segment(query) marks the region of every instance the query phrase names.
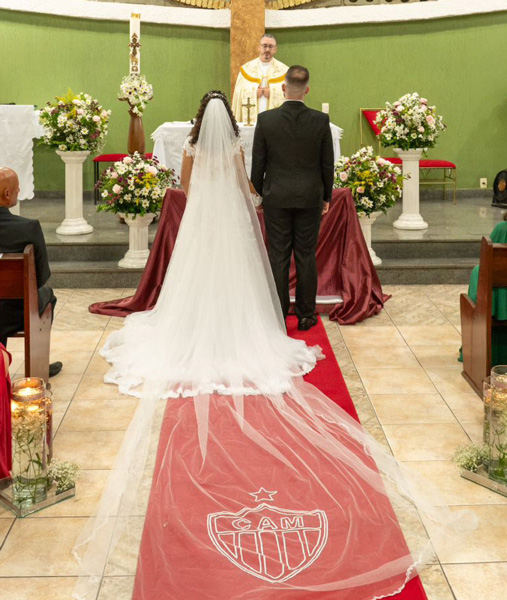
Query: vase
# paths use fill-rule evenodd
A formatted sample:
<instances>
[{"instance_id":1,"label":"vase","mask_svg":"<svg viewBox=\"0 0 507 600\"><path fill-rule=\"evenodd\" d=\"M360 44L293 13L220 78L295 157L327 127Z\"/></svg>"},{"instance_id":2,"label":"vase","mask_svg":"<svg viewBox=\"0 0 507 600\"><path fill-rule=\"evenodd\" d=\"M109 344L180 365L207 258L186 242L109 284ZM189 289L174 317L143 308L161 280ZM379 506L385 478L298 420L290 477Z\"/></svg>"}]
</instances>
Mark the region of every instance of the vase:
<instances>
[{"instance_id":1,"label":"vase","mask_svg":"<svg viewBox=\"0 0 507 600\"><path fill-rule=\"evenodd\" d=\"M144 268L146 264L149 255L148 242L148 229L149 225L153 220L156 215L149 213L143 216L130 214L125 214L125 221L129 228L129 248L124 257L119 261L118 265L123 268Z\"/></svg>"},{"instance_id":2,"label":"vase","mask_svg":"<svg viewBox=\"0 0 507 600\"><path fill-rule=\"evenodd\" d=\"M60 226L56 229L56 233L60 235L78 235L87 234L93 232L93 227L87 222L83 216L83 164L90 153L89 151L57 151L56 152L65 164L65 217Z\"/></svg>"},{"instance_id":3,"label":"vase","mask_svg":"<svg viewBox=\"0 0 507 600\"><path fill-rule=\"evenodd\" d=\"M402 160L403 176L406 178L403 183L402 215L392 224L397 229L416 230L428 229L428 225L424 220L419 211L419 162L423 152L423 148L404 150L396 148L394 150Z\"/></svg>"},{"instance_id":4,"label":"vase","mask_svg":"<svg viewBox=\"0 0 507 600\"><path fill-rule=\"evenodd\" d=\"M497 365L491 370L490 385L491 387L488 416L489 424L488 432L489 436L489 457L488 474L489 478L504 484L507 483L507 366L503 365Z\"/></svg>"},{"instance_id":5,"label":"vase","mask_svg":"<svg viewBox=\"0 0 507 600\"><path fill-rule=\"evenodd\" d=\"M145 155L145 134L142 119L142 117L137 115L131 111L129 111L130 116L130 120L128 136L128 150L129 154L133 154L137 152L141 155Z\"/></svg>"},{"instance_id":6,"label":"vase","mask_svg":"<svg viewBox=\"0 0 507 600\"><path fill-rule=\"evenodd\" d=\"M39 378L24 378L16 380L12 383L11 402L12 426L12 472L13 500L17 507L25 508L38 504L46 499L48 487L47 468L47 395L44 381Z\"/></svg>"},{"instance_id":7,"label":"vase","mask_svg":"<svg viewBox=\"0 0 507 600\"><path fill-rule=\"evenodd\" d=\"M358 215L360 225L373 265L377 266L382 264L382 260L377 256L375 252L371 246L371 228L373 224L377 218L381 213L379 210L368 215L364 214Z\"/></svg>"}]
</instances>

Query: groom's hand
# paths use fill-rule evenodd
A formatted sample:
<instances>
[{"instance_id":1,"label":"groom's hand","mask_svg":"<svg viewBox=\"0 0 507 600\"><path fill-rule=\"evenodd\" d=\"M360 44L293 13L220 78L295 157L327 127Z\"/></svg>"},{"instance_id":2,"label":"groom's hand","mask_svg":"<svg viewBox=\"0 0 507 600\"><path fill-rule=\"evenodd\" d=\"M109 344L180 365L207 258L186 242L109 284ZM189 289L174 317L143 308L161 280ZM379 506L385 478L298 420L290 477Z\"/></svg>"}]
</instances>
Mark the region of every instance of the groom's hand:
<instances>
[{"instance_id":1,"label":"groom's hand","mask_svg":"<svg viewBox=\"0 0 507 600\"><path fill-rule=\"evenodd\" d=\"M330 202L324 202L323 204L322 215L324 215L328 213L329 209Z\"/></svg>"}]
</instances>

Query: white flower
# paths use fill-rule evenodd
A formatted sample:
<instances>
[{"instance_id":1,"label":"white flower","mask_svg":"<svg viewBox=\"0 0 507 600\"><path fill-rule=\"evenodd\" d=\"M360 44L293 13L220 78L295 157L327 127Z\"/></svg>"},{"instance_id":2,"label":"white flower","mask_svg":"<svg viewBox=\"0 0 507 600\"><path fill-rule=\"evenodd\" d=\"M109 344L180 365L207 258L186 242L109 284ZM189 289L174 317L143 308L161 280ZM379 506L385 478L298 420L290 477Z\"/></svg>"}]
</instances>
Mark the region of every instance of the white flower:
<instances>
[{"instance_id":1,"label":"white flower","mask_svg":"<svg viewBox=\"0 0 507 600\"><path fill-rule=\"evenodd\" d=\"M122 190L122 187L120 185L116 184L115 184L112 189L112 190L115 194L119 194Z\"/></svg>"},{"instance_id":2,"label":"white flower","mask_svg":"<svg viewBox=\"0 0 507 600\"><path fill-rule=\"evenodd\" d=\"M341 172L339 176L341 181L344 182L346 182L348 179L348 174L345 172Z\"/></svg>"},{"instance_id":3,"label":"white flower","mask_svg":"<svg viewBox=\"0 0 507 600\"><path fill-rule=\"evenodd\" d=\"M87 128L83 128L82 130L81 128L81 135L85 136L88 135L89 132Z\"/></svg>"},{"instance_id":4,"label":"white flower","mask_svg":"<svg viewBox=\"0 0 507 600\"><path fill-rule=\"evenodd\" d=\"M104 190L101 194L102 198L106 198L108 195L108 194L107 190Z\"/></svg>"},{"instance_id":5,"label":"white flower","mask_svg":"<svg viewBox=\"0 0 507 600\"><path fill-rule=\"evenodd\" d=\"M148 208L149 206L149 200L146 199L142 201L142 205L144 208Z\"/></svg>"},{"instance_id":6,"label":"white flower","mask_svg":"<svg viewBox=\"0 0 507 600\"><path fill-rule=\"evenodd\" d=\"M152 174L152 175L156 175L158 174L158 170L155 166L151 165L146 168L146 172Z\"/></svg>"},{"instance_id":7,"label":"white flower","mask_svg":"<svg viewBox=\"0 0 507 600\"><path fill-rule=\"evenodd\" d=\"M132 164L133 161L131 157L129 156L128 156L123 159L123 163L129 165L127 164Z\"/></svg>"},{"instance_id":8,"label":"white flower","mask_svg":"<svg viewBox=\"0 0 507 600\"><path fill-rule=\"evenodd\" d=\"M97 123L100 122L101 118L97 115L94 115L92 118L93 121Z\"/></svg>"},{"instance_id":9,"label":"white flower","mask_svg":"<svg viewBox=\"0 0 507 600\"><path fill-rule=\"evenodd\" d=\"M85 113L86 112L82 109L77 109L76 112L78 115L84 115Z\"/></svg>"},{"instance_id":10,"label":"white flower","mask_svg":"<svg viewBox=\"0 0 507 600\"><path fill-rule=\"evenodd\" d=\"M80 99L74 99L73 102L74 105L79 106L83 103L82 102ZM63 102L62 103L63 105Z\"/></svg>"},{"instance_id":11,"label":"white flower","mask_svg":"<svg viewBox=\"0 0 507 600\"><path fill-rule=\"evenodd\" d=\"M114 171L110 173L109 177L112 179L117 179L118 177L118 173Z\"/></svg>"},{"instance_id":12,"label":"white flower","mask_svg":"<svg viewBox=\"0 0 507 600\"><path fill-rule=\"evenodd\" d=\"M58 146L59 150L61 151L65 151L67 150L67 146L63 144L62 144Z\"/></svg>"}]
</instances>

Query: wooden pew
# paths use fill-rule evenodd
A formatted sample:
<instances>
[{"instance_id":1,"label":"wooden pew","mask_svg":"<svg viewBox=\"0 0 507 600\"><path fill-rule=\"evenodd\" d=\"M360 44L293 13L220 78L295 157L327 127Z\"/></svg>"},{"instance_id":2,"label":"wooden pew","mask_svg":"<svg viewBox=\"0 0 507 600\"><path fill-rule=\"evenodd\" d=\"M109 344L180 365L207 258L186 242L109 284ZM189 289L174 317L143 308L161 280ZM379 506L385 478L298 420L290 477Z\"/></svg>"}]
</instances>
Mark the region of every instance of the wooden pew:
<instances>
[{"instance_id":1,"label":"wooden pew","mask_svg":"<svg viewBox=\"0 0 507 600\"><path fill-rule=\"evenodd\" d=\"M33 245L26 246L22 254L6 253L0 256L0 299L24 299L24 331L17 332L13 337L24 337L25 355L25 377L40 377L47 382L49 377L50 351L50 335L52 320L52 307L50 303L41 317L39 314L38 293Z\"/></svg>"},{"instance_id":2,"label":"wooden pew","mask_svg":"<svg viewBox=\"0 0 507 600\"><path fill-rule=\"evenodd\" d=\"M492 329L507 326L507 321L497 321L492 316L492 301L493 287L507 287L507 244L493 244L489 238L483 237L481 247L479 276L477 292L477 304L473 302L467 294L461 294L460 303L462 338L463 368L462 375L478 395L482 398L483 390L483 380L490 375L491 366L491 355Z\"/></svg>"}]
</instances>

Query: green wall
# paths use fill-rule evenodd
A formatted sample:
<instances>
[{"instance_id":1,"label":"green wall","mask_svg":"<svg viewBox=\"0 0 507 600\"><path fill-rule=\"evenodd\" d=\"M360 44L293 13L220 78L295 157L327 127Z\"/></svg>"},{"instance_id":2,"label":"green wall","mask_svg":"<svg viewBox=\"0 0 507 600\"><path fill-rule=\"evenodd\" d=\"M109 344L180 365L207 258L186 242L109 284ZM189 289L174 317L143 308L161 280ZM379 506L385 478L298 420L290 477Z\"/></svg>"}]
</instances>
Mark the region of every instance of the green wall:
<instances>
[{"instance_id":1,"label":"green wall","mask_svg":"<svg viewBox=\"0 0 507 600\"><path fill-rule=\"evenodd\" d=\"M288 64L302 63L310 68L312 77L308 104L319 109L322 102L330 102L332 121L344 128L343 153L350 153L359 147L359 107L376 107L407 92L417 91L438 107L448 127L429 156L455 161L459 168L458 182L461 189L479 188L479 177L487 177L490 183L499 170L507 167L507 81L504 74L507 51L507 12L493 14L420 22L372 25L335 26L278 31L279 59ZM92 94L113 111L106 151L121 151L125 148L128 117L124 104L115 100L120 80L127 71L128 23L101 22L0 11L0 102L33 103L41 106L55 95L66 91L66 87ZM147 137L161 123L168 120L184 120L194 115L199 99L206 90L216 88L227 90L229 83L229 31L143 24L142 35L142 71L155 88L155 98L146 111L144 120ZM63 190L63 165L52 151L38 147L35 156L36 188L40 190ZM85 184L89 190L92 185L91 169L88 163Z\"/></svg>"},{"instance_id":2,"label":"green wall","mask_svg":"<svg viewBox=\"0 0 507 600\"><path fill-rule=\"evenodd\" d=\"M84 91L97 98L105 108L112 110L108 137L104 152L126 152L129 119L126 103L116 100L122 77L128 74L128 48L129 24L109 21L97 21L46 16L0 10L0 101L42 106L56 95L62 95L69 87L75 92ZM229 86L229 31L143 24L141 63L142 71L154 88L154 97L143 118L148 150L152 149L151 133L164 121L189 119L195 115L201 98L208 89L220 88L226 90ZM39 145L34 152L35 190L64 190L64 165L52 150ZM85 189L93 188L92 165L89 159L85 165Z\"/></svg>"}]
</instances>

